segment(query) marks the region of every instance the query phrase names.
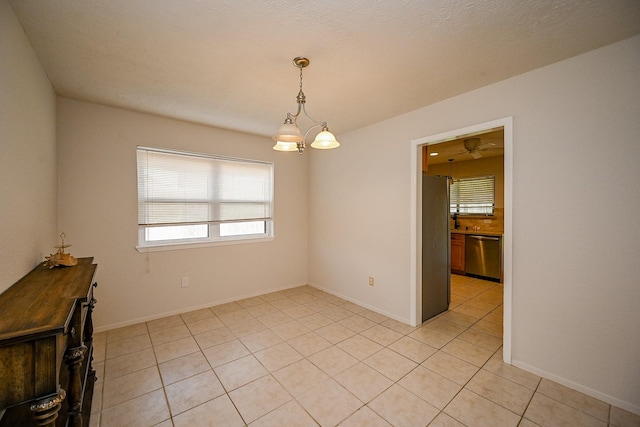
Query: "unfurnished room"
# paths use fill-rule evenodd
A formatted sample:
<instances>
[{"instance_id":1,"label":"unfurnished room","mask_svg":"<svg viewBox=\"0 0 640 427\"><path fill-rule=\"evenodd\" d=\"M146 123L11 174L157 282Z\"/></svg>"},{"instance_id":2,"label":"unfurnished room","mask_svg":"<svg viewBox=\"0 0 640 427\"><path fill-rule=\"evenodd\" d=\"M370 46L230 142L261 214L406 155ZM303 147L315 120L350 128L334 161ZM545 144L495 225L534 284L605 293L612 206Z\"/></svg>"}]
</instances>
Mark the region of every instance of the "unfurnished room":
<instances>
[{"instance_id":1,"label":"unfurnished room","mask_svg":"<svg viewBox=\"0 0 640 427\"><path fill-rule=\"evenodd\" d=\"M640 426L640 222L634 218L640 207L640 4L637 0L224 1L220 0L0 0L0 427L363 426L466 426L471 427Z\"/></svg>"}]
</instances>

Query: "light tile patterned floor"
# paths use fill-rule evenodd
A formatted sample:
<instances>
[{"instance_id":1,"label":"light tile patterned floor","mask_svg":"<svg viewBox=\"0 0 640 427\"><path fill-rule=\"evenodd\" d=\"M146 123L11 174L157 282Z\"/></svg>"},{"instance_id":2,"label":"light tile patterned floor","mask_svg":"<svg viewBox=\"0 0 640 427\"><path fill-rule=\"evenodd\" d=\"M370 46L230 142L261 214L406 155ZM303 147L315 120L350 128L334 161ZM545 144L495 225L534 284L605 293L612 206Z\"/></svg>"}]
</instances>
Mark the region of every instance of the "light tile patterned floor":
<instances>
[{"instance_id":1,"label":"light tile patterned floor","mask_svg":"<svg viewBox=\"0 0 640 427\"><path fill-rule=\"evenodd\" d=\"M91 425L103 427L186 426L391 426L640 426L639 417L555 383L502 363L502 284L460 276L452 276L452 303L449 311L416 329L308 286L296 288L96 334L94 363L98 376L93 403Z\"/></svg>"}]
</instances>

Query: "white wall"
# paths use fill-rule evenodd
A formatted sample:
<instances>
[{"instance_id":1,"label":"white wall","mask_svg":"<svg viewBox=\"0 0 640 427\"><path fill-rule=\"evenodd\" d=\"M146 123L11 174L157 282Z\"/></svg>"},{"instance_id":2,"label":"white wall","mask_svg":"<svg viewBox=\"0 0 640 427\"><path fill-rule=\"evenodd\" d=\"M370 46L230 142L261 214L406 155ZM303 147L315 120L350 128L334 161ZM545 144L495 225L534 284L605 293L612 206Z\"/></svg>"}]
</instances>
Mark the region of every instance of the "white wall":
<instances>
[{"instance_id":1,"label":"white wall","mask_svg":"<svg viewBox=\"0 0 640 427\"><path fill-rule=\"evenodd\" d=\"M640 221L635 220L640 204L640 36L617 43L341 136L342 147L335 154L313 153L310 166L309 283L375 307L403 320L410 321L410 141L513 115L513 363L634 412L640 413L640 335L637 330L640 323ZM367 286L367 276L376 276L376 286Z\"/></svg>"},{"instance_id":2,"label":"white wall","mask_svg":"<svg viewBox=\"0 0 640 427\"><path fill-rule=\"evenodd\" d=\"M58 244L57 231L57 186L55 118L55 93L11 7L6 0L0 0L0 208L0 294L27 273L54 250L53 246Z\"/></svg>"},{"instance_id":3,"label":"white wall","mask_svg":"<svg viewBox=\"0 0 640 427\"><path fill-rule=\"evenodd\" d=\"M274 143L268 138L246 135L129 111L66 99L58 98L58 124L60 183L60 229L65 231L73 256L94 256L98 266L97 306L94 320L98 329L105 329L253 295L307 283L307 159L296 154L283 155L270 149ZM139 253L135 248L137 241L137 196L136 145L166 148L275 162L275 241L269 242L232 245L147 253ZM190 278L190 287L181 288L181 279L184 275Z\"/></svg>"}]
</instances>

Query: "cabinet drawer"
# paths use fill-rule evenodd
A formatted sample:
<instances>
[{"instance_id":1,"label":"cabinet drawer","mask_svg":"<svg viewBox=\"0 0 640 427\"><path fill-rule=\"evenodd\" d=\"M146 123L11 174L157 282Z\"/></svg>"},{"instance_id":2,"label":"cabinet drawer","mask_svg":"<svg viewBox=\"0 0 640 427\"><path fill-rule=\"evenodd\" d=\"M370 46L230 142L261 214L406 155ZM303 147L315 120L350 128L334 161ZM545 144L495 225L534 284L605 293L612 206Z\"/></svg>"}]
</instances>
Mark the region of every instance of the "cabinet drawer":
<instances>
[{"instance_id":1,"label":"cabinet drawer","mask_svg":"<svg viewBox=\"0 0 640 427\"><path fill-rule=\"evenodd\" d=\"M452 242L464 242L465 240L465 235L461 234L453 233L451 233L451 238Z\"/></svg>"}]
</instances>

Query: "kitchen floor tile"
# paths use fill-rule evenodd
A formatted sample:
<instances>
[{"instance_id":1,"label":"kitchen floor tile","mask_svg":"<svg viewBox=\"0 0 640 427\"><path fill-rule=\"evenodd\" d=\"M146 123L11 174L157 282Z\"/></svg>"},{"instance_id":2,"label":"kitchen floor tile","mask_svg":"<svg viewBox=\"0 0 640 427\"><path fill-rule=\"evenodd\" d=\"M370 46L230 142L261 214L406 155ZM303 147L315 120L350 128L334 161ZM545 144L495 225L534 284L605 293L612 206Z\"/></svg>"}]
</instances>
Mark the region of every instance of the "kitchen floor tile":
<instances>
[{"instance_id":1,"label":"kitchen floor tile","mask_svg":"<svg viewBox=\"0 0 640 427\"><path fill-rule=\"evenodd\" d=\"M202 309L191 311L180 315L185 323L189 323L208 318L216 316L209 308Z\"/></svg>"},{"instance_id":2,"label":"kitchen floor tile","mask_svg":"<svg viewBox=\"0 0 640 427\"><path fill-rule=\"evenodd\" d=\"M272 328L273 332L285 341L292 339L310 332L310 330L302 324L295 320L293 320L286 323L281 324Z\"/></svg>"},{"instance_id":3,"label":"kitchen floor tile","mask_svg":"<svg viewBox=\"0 0 640 427\"><path fill-rule=\"evenodd\" d=\"M362 335L383 346L387 346L403 337L402 334L384 326L378 324L362 332L361 335Z\"/></svg>"},{"instance_id":4,"label":"kitchen floor tile","mask_svg":"<svg viewBox=\"0 0 640 427\"><path fill-rule=\"evenodd\" d=\"M245 422L250 423L254 421L275 409L292 400L292 397L272 376L268 375L247 384L229 393L229 395Z\"/></svg>"},{"instance_id":5,"label":"kitchen floor tile","mask_svg":"<svg viewBox=\"0 0 640 427\"><path fill-rule=\"evenodd\" d=\"M264 427L273 426L415 426L444 427L511 425L522 427L540 427L566 425L625 427L640 426L640 417L502 362L503 305L502 284L453 274L450 310L415 328L307 285L94 334L93 365L98 378L95 384L89 426L97 427L130 425L156 427L207 426L211 425Z\"/></svg>"},{"instance_id":6,"label":"kitchen floor tile","mask_svg":"<svg viewBox=\"0 0 640 427\"><path fill-rule=\"evenodd\" d=\"M215 316L202 318L191 322L186 322L188 329L192 332L190 333L194 335L219 328L224 326L221 320Z\"/></svg>"},{"instance_id":7,"label":"kitchen floor tile","mask_svg":"<svg viewBox=\"0 0 640 427\"><path fill-rule=\"evenodd\" d=\"M640 426L640 416L619 408L611 406L610 415L610 427L636 427Z\"/></svg>"},{"instance_id":8,"label":"kitchen floor tile","mask_svg":"<svg viewBox=\"0 0 640 427\"><path fill-rule=\"evenodd\" d=\"M229 329L225 327L221 327L213 330L194 335L194 339L195 339L198 345L202 350L227 342L235 340L236 336Z\"/></svg>"},{"instance_id":9,"label":"kitchen floor tile","mask_svg":"<svg viewBox=\"0 0 640 427\"><path fill-rule=\"evenodd\" d=\"M171 418L163 390L162 389L140 396L117 405L103 410L100 422L100 427L144 426L153 426Z\"/></svg>"},{"instance_id":10,"label":"kitchen floor tile","mask_svg":"<svg viewBox=\"0 0 640 427\"><path fill-rule=\"evenodd\" d=\"M409 334L408 336L426 344L437 349L441 348L453 339L453 337L433 329L424 326Z\"/></svg>"},{"instance_id":11,"label":"kitchen floor tile","mask_svg":"<svg viewBox=\"0 0 640 427\"><path fill-rule=\"evenodd\" d=\"M140 335L144 335L148 334L148 329L146 323L140 323L136 324L111 330L107 332L107 343L111 343L120 340L132 338Z\"/></svg>"},{"instance_id":12,"label":"kitchen floor tile","mask_svg":"<svg viewBox=\"0 0 640 427\"><path fill-rule=\"evenodd\" d=\"M318 425L308 413L295 401L291 401L272 411L255 421L251 423L251 427L280 427L284 426L291 427L317 427Z\"/></svg>"},{"instance_id":13,"label":"kitchen floor tile","mask_svg":"<svg viewBox=\"0 0 640 427\"><path fill-rule=\"evenodd\" d=\"M417 367L399 381L398 384L432 405L441 410L447 405L462 388L460 385L440 375L421 366Z\"/></svg>"},{"instance_id":14,"label":"kitchen floor tile","mask_svg":"<svg viewBox=\"0 0 640 427\"><path fill-rule=\"evenodd\" d=\"M267 348L258 352L254 353L255 356L262 364L266 368L271 372L275 371L291 364L303 358L304 357L292 347L286 343L283 343Z\"/></svg>"},{"instance_id":15,"label":"kitchen floor tile","mask_svg":"<svg viewBox=\"0 0 640 427\"><path fill-rule=\"evenodd\" d=\"M337 344L337 346L359 360L363 360L383 349L383 346L361 335L354 335L354 336Z\"/></svg>"},{"instance_id":16,"label":"kitchen floor tile","mask_svg":"<svg viewBox=\"0 0 640 427\"><path fill-rule=\"evenodd\" d=\"M536 392L561 402L578 410L601 420L608 421L609 413L609 405L601 401L547 379L542 379Z\"/></svg>"},{"instance_id":17,"label":"kitchen floor tile","mask_svg":"<svg viewBox=\"0 0 640 427\"><path fill-rule=\"evenodd\" d=\"M147 326L149 333L153 332L172 327L173 327L185 324L180 315L176 315L149 321L147 322Z\"/></svg>"},{"instance_id":18,"label":"kitchen floor tile","mask_svg":"<svg viewBox=\"0 0 640 427\"><path fill-rule=\"evenodd\" d=\"M178 340L172 341L168 343L154 346L154 349L158 363L164 362L195 352L200 351L200 349L193 337L189 336Z\"/></svg>"},{"instance_id":19,"label":"kitchen floor tile","mask_svg":"<svg viewBox=\"0 0 640 427\"><path fill-rule=\"evenodd\" d=\"M317 366L330 376L334 376L345 369L357 363L357 359L335 346L328 348L313 355L307 359Z\"/></svg>"},{"instance_id":20,"label":"kitchen floor tile","mask_svg":"<svg viewBox=\"0 0 640 427\"><path fill-rule=\"evenodd\" d=\"M341 427L393 427L389 423L369 408L366 406L364 406L347 418L347 419L338 425Z\"/></svg>"},{"instance_id":21,"label":"kitchen floor tile","mask_svg":"<svg viewBox=\"0 0 640 427\"><path fill-rule=\"evenodd\" d=\"M122 356L117 357L106 360L104 364L105 368L104 378L110 380L116 378L156 365L156 358L152 348L147 348L135 352L126 354Z\"/></svg>"},{"instance_id":22,"label":"kitchen floor tile","mask_svg":"<svg viewBox=\"0 0 640 427\"><path fill-rule=\"evenodd\" d=\"M158 365L163 382L165 386L201 373L210 370L211 367L202 352L196 352L162 363Z\"/></svg>"},{"instance_id":23,"label":"kitchen floor tile","mask_svg":"<svg viewBox=\"0 0 640 427\"><path fill-rule=\"evenodd\" d=\"M149 334L153 345L155 346L179 339L191 336L191 333L185 324L181 324L179 325L170 327L153 331Z\"/></svg>"},{"instance_id":24,"label":"kitchen floor tile","mask_svg":"<svg viewBox=\"0 0 640 427\"><path fill-rule=\"evenodd\" d=\"M484 370L480 370L468 383L465 388L502 406L519 415L523 414L533 395L533 391L525 387L503 378Z\"/></svg>"},{"instance_id":25,"label":"kitchen floor tile","mask_svg":"<svg viewBox=\"0 0 640 427\"><path fill-rule=\"evenodd\" d=\"M256 352L283 342L283 340L279 337L272 331L266 328L265 330L249 335L243 337L239 339L250 352Z\"/></svg>"},{"instance_id":26,"label":"kitchen floor tile","mask_svg":"<svg viewBox=\"0 0 640 427\"><path fill-rule=\"evenodd\" d=\"M442 351L452 355L481 368L489 359L493 355L493 351L489 350L456 338L443 347Z\"/></svg>"},{"instance_id":27,"label":"kitchen floor tile","mask_svg":"<svg viewBox=\"0 0 640 427\"><path fill-rule=\"evenodd\" d=\"M374 369L393 381L397 381L417 366L418 364L403 356L391 350L385 348L364 360L365 363Z\"/></svg>"},{"instance_id":28,"label":"kitchen floor tile","mask_svg":"<svg viewBox=\"0 0 640 427\"><path fill-rule=\"evenodd\" d=\"M550 398L540 393L536 393L530 403L524 415L525 419L529 420L542 427L551 427L559 425L565 425L569 426L574 425L584 427L607 427L607 422L598 419L565 404Z\"/></svg>"},{"instance_id":29,"label":"kitchen floor tile","mask_svg":"<svg viewBox=\"0 0 640 427\"><path fill-rule=\"evenodd\" d=\"M338 323L332 323L332 324L325 326L314 331L326 340L334 344L341 342L355 335L357 333L352 330Z\"/></svg>"},{"instance_id":30,"label":"kitchen floor tile","mask_svg":"<svg viewBox=\"0 0 640 427\"><path fill-rule=\"evenodd\" d=\"M502 360L502 352L496 352L482 368L503 378L504 378L526 387L531 390L535 390L539 385L541 378L533 374L511 365L505 364Z\"/></svg>"},{"instance_id":31,"label":"kitchen floor tile","mask_svg":"<svg viewBox=\"0 0 640 427\"><path fill-rule=\"evenodd\" d=\"M437 351L438 350L412 338L406 336L391 344L388 348L404 356L417 363L421 363Z\"/></svg>"},{"instance_id":32,"label":"kitchen floor tile","mask_svg":"<svg viewBox=\"0 0 640 427\"><path fill-rule=\"evenodd\" d=\"M164 387L171 412L174 416L200 405L226 393L220 382L213 372L210 370Z\"/></svg>"},{"instance_id":33,"label":"kitchen floor tile","mask_svg":"<svg viewBox=\"0 0 640 427\"><path fill-rule=\"evenodd\" d=\"M338 323L352 330L352 331L360 333L378 324L366 318L356 314L341 320Z\"/></svg>"},{"instance_id":34,"label":"kitchen floor tile","mask_svg":"<svg viewBox=\"0 0 640 427\"><path fill-rule=\"evenodd\" d=\"M268 374L268 372L252 354L239 359L213 369L228 393L229 392Z\"/></svg>"},{"instance_id":35,"label":"kitchen floor tile","mask_svg":"<svg viewBox=\"0 0 640 427\"><path fill-rule=\"evenodd\" d=\"M502 345L502 339L486 333L472 329L468 329L461 333L457 338L461 340L478 346L488 350L492 352L492 353L499 349Z\"/></svg>"},{"instance_id":36,"label":"kitchen floor tile","mask_svg":"<svg viewBox=\"0 0 640 427\"><path fill-rule=\"evenodd\" d=\"M471 364L441 351L434 354L424 362L421 365L451 380L460 385L464 385L478 372L479 368Z\"/></svg>"},{"instance_id":37,"label":"kitchen floor tile","mask_svg":"<svg viewBox=\"0 0 640 427\"><path fill-rule=\"evenodd\" d=\"M325 381L329 378L327 374L306 359L303 359L274 372L272 374L289 392L292 396L296 397L308 390Z\"/></svg>"},{"instance_id":38,"label":"kitchen floor tile","mask_svg":"<svg viewBox=\"0 0 640 427\"><path fill-rule=\"evenodd\" d=\"M489 400L468 390L463 389L444 410L446 414L466 425L473 426L493 426L516 427L520 420L520 416Z\"/></svg>"},{"instance_id":39,"label":"kitchen floor tile","mask_svg":"<svg viewBox=\"0 0 640 427\"><path fill-rule=\"evenodd\" d=\"M367 405L370 408L393 426L420 427L428 425L438 414L439 410L430 404L419 398L402 387L396 384L392 386Z\"/></svg>"},{"instance_id":40,"label":"kitchen floor tile","mask_svg":"<svg viewBox=\"0 0 640 427\"><path fill-rule=\"evenodd\" d=\"M133 336L135 337L126 338L114 341L110 341L107 337L106 352L106 359L114 358L135 352L143 349L152 347L152 345L149 334L145 332L144 334Z\"/></svg>"},{"instance_id":41,"label":"kitchen floor tile","mask_svg":"<svg viewBox=\"0 0 640 427\"><path fill-rule=\"evenodd\" d=\"M162 384L157 366L151 367L112 379L106 379L104 384L102 401L103 409L106 409L134 398L162 388Z\"/></svg>"},{"instance_id":42,"label":"kitchen floor tile","mask_svg":"<svg viewBox=\"0 0 640 427\"><path fill-rule=\"evenodd\" d=\"M332 344L314 332L310 332L308 333L292 339L287 342L301 354L306 357L307 357L331 346Z\"/></svg>"},{"instance_id":43,"label":"kitchen floor tile","mask_svg":"<svg viewBox=\"0 0 640 427\"><path fill-rule=\"evenodd\" d=\"M216 427L220 426L229 427L244 427L245 423L229 398L226 394L221 396L173 417L173 425L176 427L191 427L195 426L202 427Z\"/></svg>"},{"instance_id":44,"label":"kitchen floor tile","mask_svg":"<svg viewBox=\"0 0 640 427\"><path fill-rule=\"evenodd\" d=\"M360 400L366 404L393 384L392 381L369 366L362 363L359 363L346 369L335 376L334 379L345 388L353 394Z\"/></svg>"},{"instance_id":45,"label":"kitchen floor tile","mask_svg":"<svg viewBox=\"0 0 640 427\"><path fill-rule=\"evenodd\" d=\"M441 412L429 425L429 427L465 427L465 425L459 422L443 412ZM519 427L524 427L523 424L520 424Z\"/></svg>"},{"instance_id":46,"label":"kitchen floor tile","mask_svg":"<svg viewBox=\"0 0 640 427\"><path fill-rule=\"evenodd\" d=\"M232 341L226 342L203 350L203 353L213 368L217 367L251 354L249 350L238 340L234 340Z\"/></svg>"},{"instance_id":47,"label":"kitchen floor tile","mask_svg":"<svg viewBox=\"0 0 640 427\"><path fill-rule=\"evenodd\" d=\"M321 426L333 426L337 425L363 406L363 403L332 379L329 379L322 383L307 391L297 398L298 401Z\"/></svg>"}]
</instances>

